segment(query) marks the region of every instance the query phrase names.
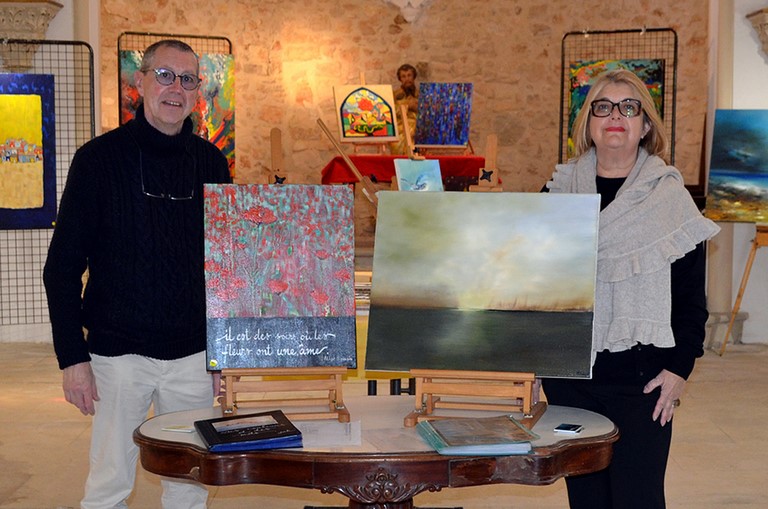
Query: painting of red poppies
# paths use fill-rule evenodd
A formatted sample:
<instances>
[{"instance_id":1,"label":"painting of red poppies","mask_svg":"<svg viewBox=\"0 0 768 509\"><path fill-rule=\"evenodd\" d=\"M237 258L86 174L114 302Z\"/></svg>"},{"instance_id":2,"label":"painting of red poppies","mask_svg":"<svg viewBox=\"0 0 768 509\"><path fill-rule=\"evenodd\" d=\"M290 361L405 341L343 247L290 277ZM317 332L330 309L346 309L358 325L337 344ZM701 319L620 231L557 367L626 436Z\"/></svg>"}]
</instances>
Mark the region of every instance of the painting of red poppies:
<instances>
[{"instance_id":1,"label":"painting of red poppies","mask_svg":"<svg viewBox=\"0 0 768 509\"><path fill-rule=\"evenodd\" d=\"M391 85L347 85L334 87L334 96L338 113L341 142L383 143L397 141L397 132L393 107L394 103L393 94Z\"/></svg>"},{"instance_id":2,"label":"painting of red poppies","mask_svg":"<svg viewBox=\"0 0 768 509\"><path fill-rule=\"evenodd\" d=\"M235 132L234 109L234 56L229 54L200 54L199 59L199 75L202 79L197 102L190 116L195 133L217 146L227 158L231 175L235 176ZM135 111L141 103L141 98L134 84L134 74L140 67L143 52L134 50L121 50L119 62L120 72L120 123L124 124L135 116Z\"/></svg>"},{"instance_id":3,"label":"painting of red poppies","mask_svg":"<svg viewBox=\"0 0 768 509\"><path fill-rule=\"evenodd\" d=\"M208 369L331 366L356 367L354 279L353 191L347 186L297 185L260 185L210 184L205 186L205 270L207 311Z\"/></svg>"}]
</instances>

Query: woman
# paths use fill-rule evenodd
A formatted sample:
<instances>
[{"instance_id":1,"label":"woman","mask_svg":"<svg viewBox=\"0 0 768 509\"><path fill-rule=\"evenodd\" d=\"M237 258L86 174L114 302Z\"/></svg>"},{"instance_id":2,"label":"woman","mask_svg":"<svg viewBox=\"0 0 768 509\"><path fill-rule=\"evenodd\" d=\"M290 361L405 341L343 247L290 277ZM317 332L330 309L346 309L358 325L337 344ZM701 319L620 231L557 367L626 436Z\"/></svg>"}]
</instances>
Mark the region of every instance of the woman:
<instances>
[{"instance_id":1,"label":"woman","mask_svg":"<svg viewBox=\"0 0 768 509\"><path fill-rule=\"evenodd\" d=\"M550 192L600 193L601 199L594 323L592 380L545 379L543 385L549 403L588 409L611 418L621 431L610 466L604 471L566 479L571 509L656 509L665 507L664 478L671 437L671 421L696 358L702 355L707 316L705 297L705 258L703 242L716 234L719 227L701 215L684 186L681 174L661 159L668 143L662 121L644 84L631 71L620 70L603 73L594 83L573 126L576 156L566 164L558 166L548 186Z\"/></svg>"}]
</instances>

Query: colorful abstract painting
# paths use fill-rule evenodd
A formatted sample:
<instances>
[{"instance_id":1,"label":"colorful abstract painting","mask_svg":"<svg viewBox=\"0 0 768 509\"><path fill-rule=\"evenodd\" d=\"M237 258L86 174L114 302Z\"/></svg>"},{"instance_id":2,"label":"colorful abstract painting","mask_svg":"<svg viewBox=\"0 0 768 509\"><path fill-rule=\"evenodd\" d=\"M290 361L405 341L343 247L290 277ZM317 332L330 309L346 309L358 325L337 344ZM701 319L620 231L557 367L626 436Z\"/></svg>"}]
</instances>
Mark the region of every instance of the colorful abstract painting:
<instances>
[{"instance_id":1,"label":"colorful abstract painting","mask_svg":"<svg viewBox=\"0 0 768 509\"><path fill-rule=\"evenodd\" d=\"M419 83L418 114L414 142L417 147L466 147L469 142L470 124L473 83Z\"/></svg>"},{"instance_id":2,"label":"colorful abstract painting","mask_svg":"<svg viewBox=\"0 0 768 509\"><path fill-rule=\"evenodd\" d=\"M295 185L210 185L205 185L205 266L208 336L208 369L239 368L332 366L356 367L354 279L353 191L349 186Z\"/></svg>"},{"instance_id":3,"label":"colorful abstract painting","mask_svg":"<svg viewBox=\"0 0 768 509\"><path fill-rule=\"evenodd\" d=\"M664 59L624 59L622 60L601 60L579 61L570 63L570 89L568 107L568 126L567 135L568 157L573 156L573 144L571 136L572 128L576 116L581 108L592 85L600 74L607 71L619 69L627 69L636 74L646 85L656 105L658 111L663 118L664 80Z\"/></svg>"},{"instance_id":4,"label":"colorful abstract painting","mask_svg":"<svg viewBox=\"0 0 768 509\"><path fill-rule=\"evenodd\" d=\"M346 142L382 143L397 141L397 132L393 105L395 104L391 85L346 85L334 87L334 96L338 114L341 141Z\"/></svg>"},{"instance_id":5,"label":"colorful abstract painting","mask_svg":"<svg viewBox=\"0 0 768 509\"><path fill-rule=\"evenodd\" d=\"M200 70L199 75L202 79L198 101L191 115L194 132L215 144L227 158L231 175L235 176L235 121L234 82L234 56L229 54L200 54L199 59ZM134 74L140 67L143 51L124 51L120 52L120 124L125 123L134 117L141 99L134 83Z\"/></svg>"},{"instance_id":6,"label":"colorful abstract painting","mask_svg":"<svg viewBox=\"0 0 768 509\"><path fill-rule=\"evenodd\" d=\"M439 160L435 159L416 160L412 159L399 158L394 160L397 183L399 191L443 191L443 186L440 169Z\"/></svg>"},{"instance_id":7,"label":"colorful abstract painting","mask_svg":"<svg viewBox=\"0 0 768 509\"><path fill-rule=\"evenodd\" d=\"M20 74L0 74L0 229L24 229L53 228L56 216L56 197L54 77L50 75Z\"/></svg>"},{"instance_id":8,"label":"colorful abstract painting","mask_svg":"<svg viewBox=\"0 0 768 509\"><path fill-rule=\"evenodd\" d=\"M768 223L768 110L716 110L715 117L705 213L708 218L716 221L737 222Z\"/></svg>"},{"instance_id":9,"label":"colorful abstract painting","mask_svg":"<svg viewBox=\"0 0 768 509\"><path fill-rule=\"evenodd\" d=\"M410 368L516 372L532 372L541 377L590 377L599 205L599 195L539 193L409 193L381 191L379 195L365 369L407 372Z\"/></svg>"}]
</instances>

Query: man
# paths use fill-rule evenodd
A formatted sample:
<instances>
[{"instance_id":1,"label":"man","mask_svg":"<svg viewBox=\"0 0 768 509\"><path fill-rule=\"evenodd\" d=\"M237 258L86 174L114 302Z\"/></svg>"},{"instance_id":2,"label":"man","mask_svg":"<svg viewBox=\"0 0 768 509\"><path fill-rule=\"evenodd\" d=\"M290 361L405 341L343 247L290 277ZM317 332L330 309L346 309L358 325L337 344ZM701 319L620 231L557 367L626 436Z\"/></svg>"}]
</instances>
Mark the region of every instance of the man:
<instances>
[{"instance_id":1,"label":"man","mask_svg":"<svg viewBox=\"0 0 768 509\"><path fill-rule=\"evenodd\" d=\"M393 148L393 152L397 154L408 154L407 148L408 142L405 131L405 126L404 122L407 121L411 137L413 137L415 133L418 110L418 88L416 87L415 80L418 75L416 68L407 63L400 66L397 71L397 76L402 86L394 92L394 97L397 110L396 113L400 141ZM405 119L402 118L401 111L401 105L405 105L407 110Z\"/></svg>"},{"instance_id":2,"label":"man","mask_svg":"<svg viewBox=\"0 0 768 509\"><path fill-rule=\"evenodd\" d=\"M134 79L143 102L132 121L83 145L73 158L43 274L48 300L55 350L63 376L64 397L85 415L93 415L89 473L81 509L124 508L134 485L138 450L132 440L133 430L145 419L151 403L156 413L207 407L213 404L212 376L205 369L206 330L203 255L203 183L230 183L227 161L215 146L193 134L189 116L197 100L199 84L197 57L191 48L181 41L163 40L148 47ZM163 481L162 508L205 508L208 491L200 484ZM82 293L82 277L87 269L87 283Z\"/></svg>"}]
</instances>

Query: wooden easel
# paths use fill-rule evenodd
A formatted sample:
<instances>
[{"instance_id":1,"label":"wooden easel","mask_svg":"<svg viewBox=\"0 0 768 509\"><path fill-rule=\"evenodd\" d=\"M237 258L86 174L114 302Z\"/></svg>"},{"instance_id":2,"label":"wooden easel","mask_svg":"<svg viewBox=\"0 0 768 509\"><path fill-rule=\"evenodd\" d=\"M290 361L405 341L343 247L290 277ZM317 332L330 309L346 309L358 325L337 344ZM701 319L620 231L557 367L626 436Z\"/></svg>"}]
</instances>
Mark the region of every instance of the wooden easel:
<instances>
[{"instance_id":1,"label":"wooden easel","mask_svg":"<svg viewBox=\"0 0 768 509\"><path fill-rule=\"evenodd\" d=\"M350 414L343 401L342 390L343 377L348 370L344 367L307 367L303 368L253 368L222 369L222 375L226 392L220 399L223 415L236 414L239 407L262 407L267 406L281 408L289 418L304 420L336 419L340 422L350 422ZM294 406L319 406L317 411L290 412L284 408ZM255 393L270 393L276 397L257 398L246 396ZM275 379L265 380L265 376ZM249 379L257 376L257 380Z\"/></svg>"},{"instance_id":2,"label":"wooden easel","mask_svg":"<svg viewBox=\"0 0 768 509\"><path fill-rule=\"evenodd\" d=\"M478 178L478 184L469 186L469 192L500 192L503 190L499 182L497 165L496 163L498 151L498 138L494 133L488 136L486 144L485 167L479 169Z\"/></svg>"},{"instance_id":3,"label":"wooden easel","mask_svg":"<svg viewBox=\"0 0 768 509\"><path fill-rule=\"evenodd\" d=\"M362 192L374 206L374 217L376 216L376 212L378 201L376 194L378 190L370 179L369 177L363 175L347 155L322 120L318 118L317 122L321 129L334 146L334 147L347 164L349 168L355 176L361 183L363 187Z\"/></svg>"},{"instance_id":4,"label":"wooden easel","mask_svg":"<svg viewBox=\"0 0 768 509\"><path fill-rule=\"evenodd\" d=\"M741 303L747 284L752 265L758 248L768 246L768 225L756 225L756 234L753 240L751 248L745 268L741 283L730 318L727 330L719 352L720 357L724 354L733 326L740 308Z\"/></svg>"},{"instance_id":5,"label":"wooden easel","mask_svg":"<svg viewBox=\"0 0 768 509\"><path fill-rule=\"evenodd\" d=\"M270 132L270 146L271 150L272 174L268 179L268 183L273 184L282 184L286 182L287 177L284 171L284 160L282 146L281 130L278 128L272 128Z\"/></svg>"},{"instance_id":6,"label":"wooden easel","mask_svg":"<svg viewBox=\"0 0 768 509\"><path fill-rule=\"evenodd\" d=\"M528 373L412 369L409 374L416 381L415 400L415 409L404 418L405 427L414 427L420 420L442 418L446 418L434 415L434 410L439 408L465 410L477 410L507 412L522 412L523 416L521 422L530 429L544 413L547 405L543 402L534 402L534 394L535 374ZM446 400L443 396L449 396L462 399Z\"/></svg>"}]
</instances>

